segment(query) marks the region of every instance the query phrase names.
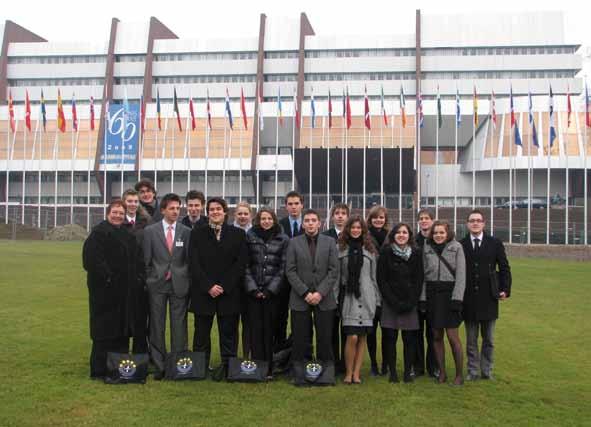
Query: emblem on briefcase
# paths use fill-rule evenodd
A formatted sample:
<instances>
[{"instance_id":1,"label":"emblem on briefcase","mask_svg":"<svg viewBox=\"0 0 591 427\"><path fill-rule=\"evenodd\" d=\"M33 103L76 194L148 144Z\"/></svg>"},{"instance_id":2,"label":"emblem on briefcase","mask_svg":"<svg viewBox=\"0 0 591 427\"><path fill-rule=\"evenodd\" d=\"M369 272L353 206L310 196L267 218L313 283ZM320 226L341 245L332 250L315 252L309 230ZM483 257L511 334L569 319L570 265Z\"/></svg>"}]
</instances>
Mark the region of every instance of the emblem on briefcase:
<instances>
[{"instance_id":1,"label":"emblem on briefcase","mask_svg":"<svg viewBox=\"0 0 591 427\"><path fill-rule=\"evenodd\" d=\"M118 370L120 374L123 378L131 378L135 374L137 367L134 361L129 359L125 359L120 361L119 365Z\"/></svg>"},{"instance_id":2,"label":"emblem on briefcase","mask_svg":"<svg viewBox=\"0 0 591 427\"><path fill-rule=\"evenodd\" d=\"M257 365L254 361L248 360L244 360L240 365L240 372L248 375L252 374L256 371L257 367Z\"/></svg>"},{"instance_id":3,"label":"emblem on briefcase","mask_svg":"<svg viewBox=\"0 0 591 427\"><path fill-rule=\"evenodd\" d=\"M191 358L187 357L183 357L178 360L176 366L177 372L182 375L184 375L188 374L191 370L193 366L193 363Z\"/></svg>"},{"instance_id":4,"label":"emblem on briefcase","mask_svg":"<svg viewBox=\"0 0 591 427\"><path fill-rule=\"evenodd\" d=\"M306 377L311 380L315 380L316 379L321 375L323 368L321 364L314 362L310 362L305 365L305 369Z\"/></svg>"}]
</instances>

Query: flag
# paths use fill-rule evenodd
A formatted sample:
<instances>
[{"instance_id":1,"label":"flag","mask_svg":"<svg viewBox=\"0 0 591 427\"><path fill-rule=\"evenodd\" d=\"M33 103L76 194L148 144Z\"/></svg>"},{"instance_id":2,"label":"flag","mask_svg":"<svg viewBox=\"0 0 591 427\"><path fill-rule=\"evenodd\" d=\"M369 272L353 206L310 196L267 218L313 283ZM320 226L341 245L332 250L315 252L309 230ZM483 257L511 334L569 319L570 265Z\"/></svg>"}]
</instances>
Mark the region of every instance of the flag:
<instances>
[{"instance_id":1,"label":"flag","mask_svg":"<svg viewBox=\"0 0 591 427\"><path fill-rule=\"evenodd\" d=\"M421 93L419 93L418 98L418 115L419 119L418 123L420 128L424 127L424 119L423 106L422 97Z\"/></svg>"},{"instance_id":2,"label":"flag","mask_svg":"<svg viewBox=\"0 0 591 427\"><path fill-rule=\"evenodd\" d=\"M13 100L11 92L9 92L8 107L9 113L10 127L12 132L14 133L16 128L15 121L15 116L14 111Z\"/></svg>"},{"instance_id":3,"label":"flag","mask_svg":"<svg viewBox=\"0 0 591 427\"><path fill-rule=\"evenodd\" d=\"M497 123L496 105L495 98L495 94L493 90L491 93L491 113L493 125L493 129L496 129Z\"/></svg>"},{"instance_id":4,"label":"flag","mask_svg":"<svg viewBox=\"0 0 591 427\"><path fill-rule=\"evenodd\" d=\"M512 92L512 85L510 88L510 109L511 123L511 127L514 128L514 141L515 145L523 146L522 145L521 139L520 135L519 130L515 116L514 108L514 104Z\"/></svg>"},{"instance_id":5,"label":"flag","mask_svg":"<svg viewBox=\"0 0 591 427\"><path fill-rule=\"evenodd\" d=\"M346 100L346 121L347 129L350 129L352 122L351 111L350 98L348 90L348 88L347 87Z\"/></svg>"},{"instance_id":6,"label":"flag","mask_svg":"<svg viewBox=\"0 0 591 427\"><path fill-rule=\"evenodd\" d=\"M31 112L29 95L27 89L26 93L25 106L25 123L28 130L31 131Z\"/></svg>"},{"instance_id":7,"label":"flag","mask_svg":"<svg viewBox=\"0 0 591 427\"><path fill-rule=\"evenodd\" d=\"M177 94L176 92L176 88L173 88L173 108L177 118L177 122L179 130L180 131L182 132L182 127L178 102Z\"/></svg>"},{"instance_id":8,"label":"flag","mask_svg":"<svg viewBox=\"0 0 591 427\"><path fill-rule=\"evenodd\" d=\"M57 109L57 122L58 128L61 132L65 132L66 130L66 123L63 108L60 90L58 88Z\"/></svg>"},{"instance_id":9,"label":"flag","mask_svg":"<svg viewBox=\"0 0 591 427\"><path fill-rule=\"evenodd\" d=\"M382 117L383 115L384 124L387 128L388 125L387 116L384 103L384 96L383 87L382 85L381 90L380 106L381 112ZM401 104L401 110L402 108L402 103ZM402 98L401 97L401 102L402 102Z\"/></svg>"},{"instance_id":10,"label":"flag","mask_svg":"<svg viewBox=\"0 0 591 427\"><path fill-rule=\"evenodd\" d=\"M75 100L75 96L73 93L71 103L72 124L73 131L77 131L78 129L78 122L76 104Z\"/></svg>"},{"instance_id":11,"label":"flag","mask_svg":"<svg viewBox=\"0 0 591 427\"><path fill-rule=\"evenodd\" d=\"M591 127L591 118L589 109L589 105L590 101L589 100L589 96L587 82L585 82L585 109L586 125L587 127Z\"/></svg>"},{"instance_id":12,"label":"flag","mask_svg":"<svg viewBox=\"0 0 591 427\"><path fill-rule=\"evenodd\" d=\"M159 88L157 91L157 106L156 104L157 111L158 129L161 130L162 130L161 110L161 106L159 92Z\"/></svg>"},{"instance_id":13,"label":"flag","mask_svg":"<svg viewBox=\"0 0 591 427\"><path fill-rule=\"evenodd\" d=\"M192 97L189 100L189 109L191 120L191 129L194 131L196 128L196 121L194 111L194 107Z\"/></svg>"},{"instance_id":14,"label":"flag","mask_svg":"<svg viewBox=\"0 0 591 427\"><path fill-rule=\"evenodd\" d=\"M258 107L259 129L260 131L264 130L264 119L262 111L263 98L262 87L262 82L259 86L258 96L259 100Z\"/></svg>"},{"instance_id":15,"label":"flag","mask_svg":"<svg viewBox=\"0 0 591 427\"><path fill-rule=\"evenodd\" d=\"M211 111L209 95L209 91L207 89L206 102L207 122L209 130L212 130L211 115Z\"/></svg>"},{"instance_id":16,"label":"flag","mask_svg":"<svg viewBox=\"0 0 591 427\"><path fill-rule=\"evenodd\" d=\"M41 96L40 101L41 107L41 111L43 123L43 128L45 132L46 129L46 122L47 124L46 113L45 101L44 99L43 90L41 90Z\"/></svg>"},{"instance_id":17,"label":"flag","mask_svg":"<svg viewBox=\"0 0 591 427\"><path fill-rule=\"evenodd\" d=\"M315 128L315 122L316 114L314 96L312 92L311 99L310 107L311 109L311 127L314 128Z\"/></svg>"},{"instance_id":18,"label":"flag","mask_svg":"<svg viewBox=\"0 0 591 427\"><path fill-rule=\"evenodd\" d=\"M442 126L443 122L441 111L441 100L439 90L439 86L437 86L437 121L439 130Z\"/></svg>"},{"instance_id":19,"label":"flag","mask_svg":"<svg viewBox=\"0 0 591 427\"><path fill-rule=\"evenodd\" d=\"M460 127L461 123L461 115L460 102L459 91L456 87L456 121L457 127Z\"/></svg>"},{"instance_id":20,"label":"flag","mask_svg":"<svg viewBox=\"0 0 591 427\"><path fill-rule=\"evenodd\" d=\"M478 98L477 91L475 86L474 84L473 95L473 111L474 125L477 126L479 125L478 110Z\"/></svg>"},{"instance_id":21,"label":"flag","mask_svg":"<svg viewBox=\"0 0 591 427\"><path fill-rule=\"evenodd\" d=\"M279 122L282 127L283 125L283 120L282 107L282 103L280 91L280 87L278 90L277 101L277 117Z\"/></svg>"},{"instance_id":22,"label":"flag","mask_svg":"<svg viewBox=\"0 0 591 427\"><path fill-rule=\"evenodd\" d=\"M90 129L93 130L95 129L95 116L94 103L94 99L91 95L90 100Z\"/></svg>"},{"instance_id":23,"label":"flag","mask_svg":"<svg viewBox=\"0 0 591 427\"><path fill-rule=\"evenodd\" d=\"M531 94L532 93L528 91L528 111L529 123L532 134L532 140L533 144L537 147L539 147L538 139L536 130L534 117L533 110L533 104Z\"/></svg>"},{"instance_id":24,"label":"flag","mask_svg":"<svg viewBox=\"0 0 591 427\"><path fill-rule=\"evenodd\" d=\"M402 127L405 128L407 123L407 121L405 109L406 108L405 103L405 97L402 85L401 84L400 93L400 110Z\"/></svg>"},{"instance_id":25,"label":"flag","mask_svg":"<svg viewBox=\"0 0 591 427\"><path fill-rule=\"evenodd\" d=\"M364 117L365 127L369 130L371 130L370 109L369 111L369 101L367 93L367 89L365 85L364 102Z\"/></svg>"},{"instance_id":26,"label":"flag","mask_svg":"<svg viewBox=\"0 0 591 427\"><path fill-rule=\"evenodd\" d=\"M233 130L233 119L231 110L230 105L230 101L229 92L227 88L226 89L225 108L225 112L227 116L229 124L231 130Z\"/></svg>"},{"instance_id":27,"label":"flag","mask_svg":"<svg viewBox=\"0 0 591 427\"><path fill-rule=\"evenodd\" d=\"M241 87L241 112L243 120L244 125L244 129L246 130L248 129L247 122L246 110L245 103L245 98L243 93L243 89Z\"/></svg>"},{"instance_id":28,"label":"flag","mask_svg":"<svg viewBox=\"0 0 591 427\"><path fill-rule=\"evenodd\" d=\"M301 122L300 113L298 108L297 95L297 94L294 90L293 100L294 104L295 118L295 126L298 128L302 127L301 126Z\"/></svg>"},{"instance_id":29,"label":"flag","mask_svg":"<svg viewBox=\"0 0 591 427\"><path fill-rule=\"evenodd\" d=\"M567 127L570 127L571 123L571 119L572 109L570 92L570 88L568 85L567 90Z\"/></svg>"},{"instance_id":30,"label":"flag","mask_svg":"<svg viewBox=\"0 0 591 427\"><path fill-rule=\"evenodd\" d=\"M330 89L328 92L328 113L329 129L332 128L332 111L333 111L332 107L332 103Z\"/></svg>"},{"instance_id":31,"label":"flag","mask_svg":"<svg viewBox=\"0 0 591 427\"><path fill-rule=\"evenodd\" d=\"M553 145L554 139L556 139L557 133L556 135L556 130L554 122L554 105L553 92L550 84L549 89L549 127L550 125L549 132L549 146L552 147Z\"/></svg>"},{"instance_id":32,"label":"flag","mask_svg":"<svg viewBox=\"0 0 591 427\"><path fill-rule=\"evenodd\" d=\"M145 104L144 99L142 94L140 97L140 118L141 130L142 134L144 133L145 129L145 115L146 117L145 110Z\"/></svg>"}]
</instances>

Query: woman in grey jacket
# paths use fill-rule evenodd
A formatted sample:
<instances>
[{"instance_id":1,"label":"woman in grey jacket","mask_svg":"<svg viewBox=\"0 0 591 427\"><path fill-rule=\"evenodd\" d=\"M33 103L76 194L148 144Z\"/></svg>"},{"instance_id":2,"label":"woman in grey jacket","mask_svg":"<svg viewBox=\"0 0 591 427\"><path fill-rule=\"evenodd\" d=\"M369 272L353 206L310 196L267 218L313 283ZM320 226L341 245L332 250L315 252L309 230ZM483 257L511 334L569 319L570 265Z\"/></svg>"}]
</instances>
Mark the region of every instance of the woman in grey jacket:
<instances>
[{"instance_id":1,"label":"woman in grey jacket","mask_svg":"<svg viewBox=\"0 0 591 427\"><path fill-rule=\"evenodd\" d=\"M348 220L338 240L339 276L335 293L338 298L343 332L346 337L345 350L345 361L346 371L344 379L345 384L361 384L360 372L364 357L367 335L372 333L373 320L381 299L376 280L376 250L371 241L366 224L360 216L355 215Z\"/></svg>"},{"instance_id":2,"label":"woman in grey jacket","mask_svg":"<svg viewBox=\"0 0 591 427\"><path fill-rule=\"evenodd\" d=\"M434 343L434 348L440 371L437 381L442 384L447 381L445 368L444 329L451 346L455 364L456 375L453 385L463 385L463 352L458 330L462 320L461 311L465 288L465 260L462 245L454 239L454 233L447 221L435 221L432 226L430 236L424 247L423 256L424 280L420 299L422 310L426 310L428 319L433 329Z\"/></svg>"}]
</instances>

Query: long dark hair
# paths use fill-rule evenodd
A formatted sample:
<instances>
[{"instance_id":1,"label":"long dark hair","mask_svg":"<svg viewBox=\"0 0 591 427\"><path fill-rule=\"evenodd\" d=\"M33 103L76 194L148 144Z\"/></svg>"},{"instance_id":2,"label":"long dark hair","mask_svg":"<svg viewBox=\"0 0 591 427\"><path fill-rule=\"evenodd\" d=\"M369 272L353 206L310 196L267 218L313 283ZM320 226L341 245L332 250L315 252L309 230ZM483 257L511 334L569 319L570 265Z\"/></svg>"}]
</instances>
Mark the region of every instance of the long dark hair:
<instances>
[{"instance_id":1,"label":"long dark hair","mask_svg":"<svg viewBox=\"0 0 591 427\"><path fill-rule=\"evenodd\" d=\"M389 221L387 209L383 206L379 205L376 205L371 208L368 214L367 219L367 226L370 227L372 226L372 220L377 217L381 214L383 214L385 218L385 222L383 227L384 231L389 229Z\"/></svg>"},{"instance_id":2,"label":"long dark hair","mask_svg":"<svg viewBox=\"0 0 591 427\"><path fill-rule=\"evenodd\" d=\"M429 243L434 244L433 235L433 234L435 227L440 226L444 227L446 229L447 237L445 243L447 243L455 239L455 233L451 226L449 222L444 220L437 220L435 221L434 221L430 230L430 235L429 240L428 238Z\"/></svg>"},{"instance_id":3,"label":"long dark hair","mask_svg":"<svg viewBox=\"0 0 591 427\"><path fill-rule=\"evenodd\" d=\"M377 251L371 239L366 222L365 222L361 216L357 215L352 215L347 221L343 230L340 234L338 240L338 246L340 250L344 250L348 245L350 239L351 241L351 228L353 224L358 223L361 225L362 231L361 237L363 244L363 248L376 255Z\"/></svg>"},{"instance_id":4,"label":"long dark hair","mask_svg":"<svg viewBox=\"0 0 591 427\"><path fill-rule=\"evenodd\" d=\"M262 213L266 213L270 214L273 220L273 224L272 228L274 228L279 225L278 224L278 219L275 212L271 208L267 207L261 207L257 212L252 222L254 226L256 226L260 227L260 222Z\"/></svg>"}]
</instances>

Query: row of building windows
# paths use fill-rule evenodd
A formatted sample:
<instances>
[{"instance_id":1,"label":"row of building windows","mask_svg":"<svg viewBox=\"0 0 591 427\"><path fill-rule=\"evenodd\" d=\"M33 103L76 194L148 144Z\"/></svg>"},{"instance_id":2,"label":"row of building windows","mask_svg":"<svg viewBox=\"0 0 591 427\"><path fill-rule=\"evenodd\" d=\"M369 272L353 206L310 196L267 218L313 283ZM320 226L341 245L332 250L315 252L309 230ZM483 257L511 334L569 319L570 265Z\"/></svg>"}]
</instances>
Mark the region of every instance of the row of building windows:
<instances>
[{"instance_id":1,"label":"row of building windows","mask_svg":"<svg viewBox=\"0 0 591 427\"><path fill-rule=\"evenodd\" d=\"M422 78L429 80L455 80L460 79L464 80L477 79L527 79L562 78L574 78L576 73L574 70L532 70L528 71L518 70L513 71L488 71L438 72L426 72L422 73Z\"/></svg>"},{"instance_id":2,"label":"row of building windows","mask_svg":"<svg viewBox=\"0 0 591 427\"><path fill-rule=\"evenodd\" d=\"M505 55L532 55L555 54L573 54L577 51L577 46L533 46L531 47L481 47L459 48L426 48L422 49L422 56L477 56L496 55L500 56Z\"/></svg>"},{"instance_id":3,"label":"row of building windows","mask_svg":"<svg viewBox=\"0 0 591 427\"><path fill-rule=\"evenodd\" d=\"M106 62L106 55L73 55L71 56L14 56L8 58L8 64L62 64L85 63L102 63Z\"/></svg>"},{"instance_id":4,"label":"row of building windows","mask_svg":"<svg viewBox=\"0 0 591 427\"><path fill-rule=\"evenodd\" d=\"M115 62L144 62L145 60L145 55L143 54L130 54L126 55L116 55L115 58Z\"/></svg>"},{"instance_id":5,"label":"row of building windows","mask_svg":"<svg viewBox=\"0 0 591 427\"><path fill-rule=\"evenodd\" d=\"M154 54L154 61L160 62L167 61L198 61L217 60L215 61L224 60L251 60L257 58L257 51L247 51L243 52L212 52L165 54Z\"/></svg>"},{"instance_id":6,"label":"row of building windows","mask_svg":"<svg viewBox=\"0 0 591 427\"><path fill-rule=\"evenodd\" d=\"M187 84L200 83L243 83L256 82L256 74L243 74L241 75L209 75L187 76L173 76L153 77L153 84L179 84L183 83ZM123 81L126 79L122 78L120 79ZM128 83L120 83L124 85Z\"/></svg>"},{"instance_id":7,"label":"row of building windows","mask_svg":"<svg viewBox=\"0 0 591 427\"><path fill-rule=\"evenodd\" d=\"M104 78L62 78L58 79L8 79L8 86L15 87L29 87L68 86L102 86L104 83Z\"/></svg>"},{"instance_id":8,"label":"row of building windows","mask_svg":"<svg viewBox=\"0 0 591 427\"><path fill-rule=\"evenodd\" d=\"M346 49L332 50L309 50L305 52L306 58L340 58L373 57L390 57L411 56L415 56L415 48L398 48L396 49L352 49L344 50Z\"/></svg>"}]
</instances>

